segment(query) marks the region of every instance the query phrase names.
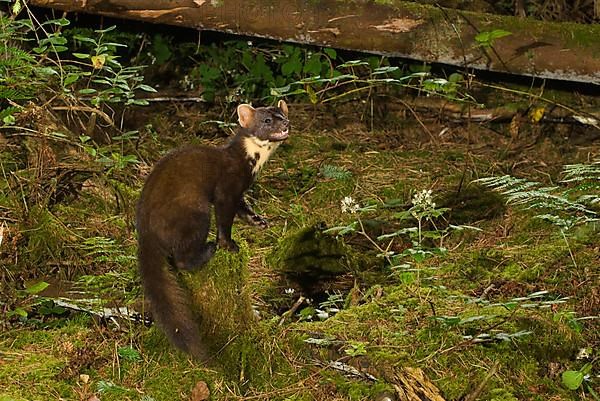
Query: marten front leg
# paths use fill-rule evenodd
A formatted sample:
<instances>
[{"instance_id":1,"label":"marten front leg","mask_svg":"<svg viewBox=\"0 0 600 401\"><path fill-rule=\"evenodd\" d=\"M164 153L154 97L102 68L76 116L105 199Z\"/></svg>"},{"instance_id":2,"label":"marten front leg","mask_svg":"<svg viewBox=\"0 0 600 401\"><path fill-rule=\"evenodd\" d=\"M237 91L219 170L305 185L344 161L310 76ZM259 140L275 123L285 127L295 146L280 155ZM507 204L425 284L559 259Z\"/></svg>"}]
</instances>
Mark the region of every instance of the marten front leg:
<instances>
[{"instance_id":1,"label":"marten front leg","mask_svg":"<svg viewBox=\"0 0 600 401\"><path fill-rule=\"evenodd\" d=\"M239 247L231 237L231 234L233 222L237 209L237 205L234 200L232 203L231 198L223 201L215 202L215 212L217 231L217 242L219 246L232 252L239 252Z\"/></svg>"},{"instance_id":2,"label":"marten front leg","mask_svg":"<svg viewBox=\"0 0 600 401\"><path fill-rule=\"evenodd\" d=\"M259 215L254 212L249 204L242 198L239 204L237 211L237 215L248 223L263 228L268 228L268 223L263 217Z\"/></svg>"}]
</instances>

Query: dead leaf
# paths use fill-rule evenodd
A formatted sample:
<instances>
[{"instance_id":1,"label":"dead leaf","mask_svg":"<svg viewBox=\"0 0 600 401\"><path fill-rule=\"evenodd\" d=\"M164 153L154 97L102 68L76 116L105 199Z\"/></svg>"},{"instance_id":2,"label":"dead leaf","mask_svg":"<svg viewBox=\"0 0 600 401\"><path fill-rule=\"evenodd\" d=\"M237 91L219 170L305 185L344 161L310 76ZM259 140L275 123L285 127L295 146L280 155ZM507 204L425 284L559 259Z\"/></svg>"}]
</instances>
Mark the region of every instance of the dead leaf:
<instances>
[{"instance_id":1,"label":"dead leaf","mask_svg":"<svg viewBox=\"0 0 600 401\"><path fill-rule=\"evenodd\" d=\"M210 391L207 385L204 381L200 381L198 382L197 382L191 394L190 401L203 401L208 400L208 399L210 395Z\"/></svg>"},{"instance_id":2,"label":"dead leaf","mask_svg":"<svg viewBox=\"0 0 600 401\"><path fill-rule=\"evenodd\" d=\"M104 66L106 59L106 55L102 54L99 55L90 57L92 58L91 59L94 69L102 69L103 65Z\"/></svg>"},{"instance_id":3,"label":"dead leaf","mask_svg":"<svg viewBox=\"0 0 600 401\"><path fill-rule=\"evenodd\" d=\"M88 400L89 401L100 401L100 400L96 395L92 395Z\"/></svg>"},{"instance_id":4,"label":"dead leaf","mask_svg":"<svg viewBox=\"0 0 600 401\"><path fill-rule=\"evenodd\" d=\"M529 114L529 115L531 122L536 123L540 122L540 121L544 115L545 111L545 107L538 107L533 109L532 109Z\"/></svg>"},{"instance_id":5,"label":"dead leaf","mask_svg":"<svg viewBox=\"0 0 600 401\"><path fill-rule=\"evenodd\" d=\"M193 1L197 6L201 6L207 1L205 0L193 0Z\"/></svg>"}]
</instances>

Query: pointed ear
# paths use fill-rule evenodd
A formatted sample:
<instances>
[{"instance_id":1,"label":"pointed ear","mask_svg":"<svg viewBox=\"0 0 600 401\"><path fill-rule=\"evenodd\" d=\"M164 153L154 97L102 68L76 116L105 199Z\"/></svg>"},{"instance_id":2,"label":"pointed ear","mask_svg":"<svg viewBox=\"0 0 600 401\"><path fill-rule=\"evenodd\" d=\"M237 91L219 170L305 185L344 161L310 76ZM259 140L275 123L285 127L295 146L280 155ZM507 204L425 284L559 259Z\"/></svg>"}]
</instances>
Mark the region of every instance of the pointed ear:
<instances>
[{"instance_id":1,"label":"pointed ear","mask_svg":"<svg viewBox=\"0 0 600 401\"><path fill-rule=\"evenodd\" d=\"M251 105L247 104L242 104L237 107L237 110L239 123L242 127L247 128L251 126L253 122L255 114L255 109Z\"/></svg>"},{"instance_id":2,"label":"pointed ear","mask_svg":"<svg viewBox=\"0 0 600 401\"><path fill-rule=\"evenodd\" d=\"M288 116L288 108L286 102L283 100L279 100L277 107L283 112L286 117Z\"/></svg>"}]
</instances>

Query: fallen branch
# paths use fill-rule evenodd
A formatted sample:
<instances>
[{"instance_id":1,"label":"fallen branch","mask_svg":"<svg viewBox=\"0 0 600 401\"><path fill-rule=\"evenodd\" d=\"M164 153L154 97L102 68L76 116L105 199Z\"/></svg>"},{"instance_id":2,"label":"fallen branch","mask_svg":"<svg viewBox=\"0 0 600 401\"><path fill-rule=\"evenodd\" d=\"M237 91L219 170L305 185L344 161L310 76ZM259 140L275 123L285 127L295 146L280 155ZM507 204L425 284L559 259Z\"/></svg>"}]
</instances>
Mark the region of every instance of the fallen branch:
<instances>
[{"instance_id":1,"label":"fallen branch","mask_svg":"<svg viewBox=\"0 0 600 401\"><path fill-rule=\"evenodd\" d=\"M108 308L97 305L100 301L97 299L83 299L73 300L65 298L56 298L40 297L41 299L53 301L56 305L72 311L85 313L113 323L120 329L120 326L118 320L123 320L150 325L153 321L142 314L127 307Z\"/></svg>"},{"instance_id":2,"label":"fallen branch","mask_svg":"<svg viewBox=\"0 0 600 401\"><path fill-rule=\"evenodd\" d=\"M296 311L302 304L304 302L306 298L304 296L300 296L293 306L289 310L282 314L281 318L278 325L281 326L289 316L293 315Z\"/></svg>"}]
</instances>

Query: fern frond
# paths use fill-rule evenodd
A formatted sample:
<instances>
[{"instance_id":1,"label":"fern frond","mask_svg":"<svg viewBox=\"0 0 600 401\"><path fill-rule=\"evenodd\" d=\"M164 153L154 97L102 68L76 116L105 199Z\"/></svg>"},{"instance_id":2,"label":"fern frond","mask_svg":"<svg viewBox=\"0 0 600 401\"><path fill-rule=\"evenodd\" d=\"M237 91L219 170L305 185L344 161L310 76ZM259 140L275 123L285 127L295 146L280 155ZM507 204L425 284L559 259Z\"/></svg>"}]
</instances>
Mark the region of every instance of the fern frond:
<instances>
[{"instance_id":1,"label":"fern frond","mask_svg":"<svg viewBox=\"0 0 600 401\"><path fill-rule=\"evenodd\" d=\"M321 168L321 174L326 178L340 180L346 179L352 176L352 173L344 167L337 166L325 164Z\"/></svg>"},{"instance_id":2,"label":"fern frond","mask_svg":"<svg viewBox=\"0 0 600 401\"><path fill-rule=\"evenodd\" d=\"M4 119L6 117L12 115L20 110L20 108L18 107L9 106L4 109L0 111L0 121Z\"/></svg>"},{"instance_id":3,"label":"fern frond","mask_svg":"<svg viewBox=\"0 0 600 401\"><path fill-rule=\"evenodd\" d=\"M593 181L600 181L600 159L589 164L579 164L565 165L563 169L564 179L560 182L576 182L588 180Z\"/></svg>"},{"instance_id":4,"label":"fern frond","mask_svg":"<svg viewBox=\"0 0 600 401\"><path fill-rule=\"evenodd\" d=\"M0 86L0 99L9 99L13 101L30 99L34 97L32 91L28 91L27 88L21 88L17 89Z\"/></svg>"},{"instance_id":5,"label":"fern frond","mask_svg":"<svg viewBox=\"0 0 600 401\"><path fill-rule=\"evenodd\" d=\"M31 54L26 51L16 47L10 46L0 45L0 63L6 65L13 65L16 63L36 63L35 58Z\"/></svg>"},{"instance_id":6,"label":"fern frond","mask_svg":"<svg viewBox=\"0 0 600 401\"><path fill-rule=\"evenodd\" d=\"M564 179L561 183L566 184L575 182L580 184L572 188L563 188L556 186L544 186L538 182L506 175L498 177L485 177L475 181L505 196L508 204L517 205L529 210L544 210L552 212L535 216L567 228L582 224L600 220L600 213L593 209L600 203L600 195L597 191L600 187L600 161L589 164L576 164L564 166ZM580 193L576 198L574 192ZM584 190L587 193L581 194Z\"/></svg>"}]
</instances>

